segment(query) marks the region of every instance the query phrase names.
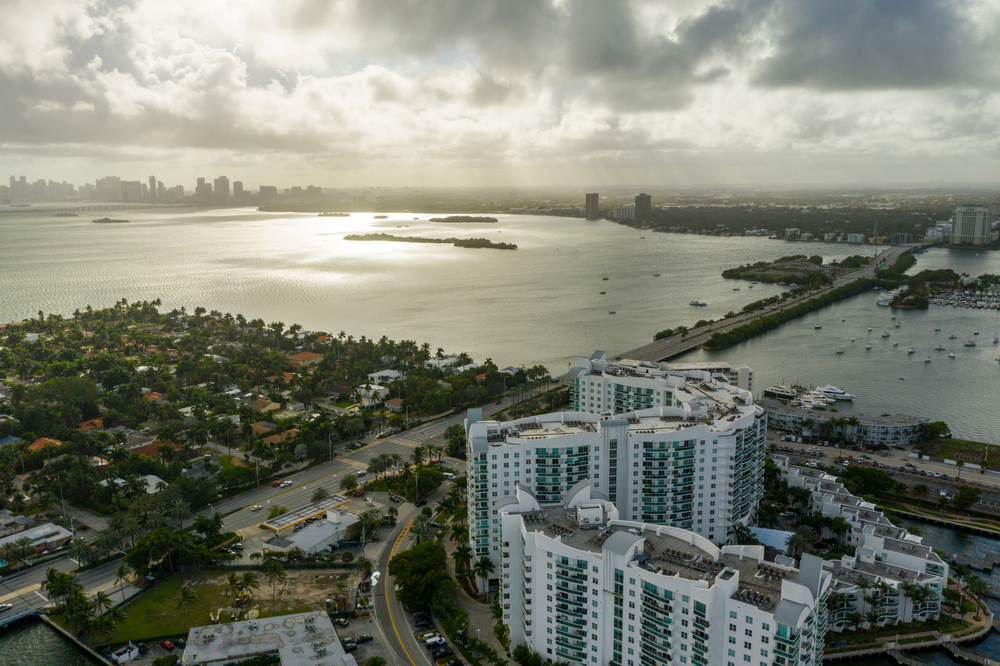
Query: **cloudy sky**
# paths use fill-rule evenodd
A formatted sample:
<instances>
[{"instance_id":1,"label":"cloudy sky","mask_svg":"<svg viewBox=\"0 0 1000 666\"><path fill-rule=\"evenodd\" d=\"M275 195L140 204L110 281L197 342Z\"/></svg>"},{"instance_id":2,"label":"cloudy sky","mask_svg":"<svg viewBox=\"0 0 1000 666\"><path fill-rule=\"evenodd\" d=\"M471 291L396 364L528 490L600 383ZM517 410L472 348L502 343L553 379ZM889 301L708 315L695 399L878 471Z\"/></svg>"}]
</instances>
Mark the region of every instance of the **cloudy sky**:
<instances>
[{"instance_id":1,"label":"cloudy sky","mask_svg":"<svg viewBox=\"0 0 1000 666\"><path fill-rule=\"evenodd\" d=\"M538 185L1000 181L1000 94L1000 1L850 0L743 0L739 2L615 0L3 0L0 15L0 166L13 173L81 183L109 173L141 180L152 172L169 185L222 174L256 184L501 186Z\"/></svg>"}]
</instances>

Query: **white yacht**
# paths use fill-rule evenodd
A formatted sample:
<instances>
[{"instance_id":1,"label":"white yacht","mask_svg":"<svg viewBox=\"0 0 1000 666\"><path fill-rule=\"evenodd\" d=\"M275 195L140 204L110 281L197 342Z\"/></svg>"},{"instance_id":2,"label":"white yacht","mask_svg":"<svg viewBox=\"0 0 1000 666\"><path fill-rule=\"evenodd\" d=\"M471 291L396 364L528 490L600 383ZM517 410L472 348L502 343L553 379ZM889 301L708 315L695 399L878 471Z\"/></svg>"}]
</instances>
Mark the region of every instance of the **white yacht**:
<instances>
[{"instance_id":1,"label":"white yacht","mask_svg":"<svg viewBox=\"0 0 1000 666\"><path fill-rule=\"evenodd\" d=\"M883 331L881 335L882 338L885 338L890 337L890 333L887 331Z\"/></svg>"},{"instance_id":2,"label":"white yacht","mask_svg":"<svg viewBox=\"0 0 1000 666\"><path fill-rule=\"evenodd\" d=\"M927 356L929 357L925 357L924 362L925 363L931 363L932 361L931 357Z\"/></svg>"},{"instance_id":3,"label":"white yacht","mask_svg":"<svg viewBox=\"0 0 1000 666\"><path fill-rule=\"evenodd\" d=\"M844 400L849 401L857 397L831 385L826 386L817 388L815 391L829 398L832 398L836 400Z\"/></svg>"},{"instance_id":4,"label":"white yacht","mask_svg":"<svg viewBox=\"0 0 1000 666\"><path fill-rule=\"evenodd\" d=\"M908 354L912 354L915 353L915 347L911 346L910 346L907 351Z\"/></svg>"},{"instance_id":5,"label":"white yacht","mask_svg":"<svg viewBox=\"0 0 1000 666\"><path fill-rule=\"evenodd\" d=\"M971 339L964 343L964 346L969 347L975 347L976 345L975 341Z\"/></svg>"}]
</instances>

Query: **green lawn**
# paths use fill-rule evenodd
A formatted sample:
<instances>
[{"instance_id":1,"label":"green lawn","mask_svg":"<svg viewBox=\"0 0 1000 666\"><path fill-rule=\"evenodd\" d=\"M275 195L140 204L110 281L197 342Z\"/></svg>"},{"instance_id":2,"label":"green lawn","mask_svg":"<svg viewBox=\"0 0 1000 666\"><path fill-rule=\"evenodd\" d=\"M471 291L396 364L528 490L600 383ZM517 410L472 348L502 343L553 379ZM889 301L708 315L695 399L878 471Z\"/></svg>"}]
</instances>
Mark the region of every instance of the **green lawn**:
<instances>
[{"instance_id":1,"label":"green lawn","mask_svg":"<svg viewBox=\"0 0 1000 666\"><path fill-rule=\"evenodd\" d=\"M950 438L944 438L930 442L923 452L927 455L953 460L959 460L981 464L987 444L980 442ZM989 463L994 464L1000 462L1000 451L995 447L991 447ZM964 473L975 474L972 470L964 470Z\"/></svg>"},{"instance_id":2,"label":"green lawn","mask_svg":"<svg viewBox=\"0 0 1000 666\"><path fill-rule=\"evenodd\" d=\"M225 584L213 585L212 581L224 580L225 573L213 572L173 577L158 583L127 607L128 617L118 628L117 639L122 641L135 640L159 636L186 633L190 626L199 626L211 624L210 611L230 607L233 598L225 595ZM184 625L185 612L178 609L176 599L179 590L184 583L188 583L198 595L198 602L188 610L189 627ZM261 578L261 589L257 590L255 606L263 617L270 617L270 589ZM277 615L314 610L310 608L284 605L279 601ZM229 621L229 614L223 614L224 621ZM111 639L115 640L116 634L112 633Z\"/></svg>"}]
</instances>

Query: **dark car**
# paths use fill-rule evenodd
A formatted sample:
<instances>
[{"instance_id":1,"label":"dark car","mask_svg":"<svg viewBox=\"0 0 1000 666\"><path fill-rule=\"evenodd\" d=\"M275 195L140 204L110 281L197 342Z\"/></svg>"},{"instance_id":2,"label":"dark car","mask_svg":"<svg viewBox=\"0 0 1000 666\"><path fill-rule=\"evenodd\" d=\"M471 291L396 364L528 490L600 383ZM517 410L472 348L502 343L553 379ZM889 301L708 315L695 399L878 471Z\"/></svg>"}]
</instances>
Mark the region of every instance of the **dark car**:
<instances>
[{"instance_id":1,"label":"dark car","mask_svg":"<svg viewBox=\"0 0 1000 666\"><path fill-rule=\"evenodd\" d=\"M279 487L281 484L281 482L279 481L272 483L272 487Z\"/></svg>"},{"instance_id":2,"label":"dark car","mask_svg":"<svg viewBox=\"0 0 1000 666\"><path fill-rule=\"evenodd\" d=\"M464 662L460 660L456 659L448 663L446 666L464 666Z\"/></svg>"},{"instance_id":3,"label":"dark car","mask_svg":"<svg viewBox=\"0 0 1000 666\"><path fill-rule=\"evenodd\" d=\"M420 498L416 500L415 505L417 507L421 507L427 504L427 500L424 498Z\"/></svg>"},{"instance_id":4,"label":"dark car","mask_svg":"<svg viewBox=\"0 0 1000 666\"><path fill-rule=\"evenodd\" d=\"M360 644L369 642L373 640L373 637L370 635L364 634L366 635L361 635L356 638L356 642Z\"/></svg>"},{"instance_id":5,"label":"dark car","mask_svg":"<svg viewBox=\"0 0 1000 666\"><path fill-rule=\"evenodd\" d=\"M356 643L347 643L344 647L344 651L348 653L355 651L358 647Z\"/></svg>"},{"instance_id":6,"label":"dark car","mask_svg":"<svg viewBox=\"0 0 1000 666\"><path fill-rule=\"evenodd\" d=\"M140 644L142 645L139 645L139 651L140 655L146 655L149 651L149 646L144 644Z\"/></svg>"},{"instance_id":7,"label":"dark car","mask_svg":"<svg viewBox=\"0 0 1000 666\"><path fill-rule=\"evenodd\" d=\"M186 641L183 639L175 639L177 640L173 641L176 647L182 648L182 649L186 647Z\"/></svg>"},{"instance_id":8,"label":"dark car","mask_svg":"<svg viewBox=\"0 0 1000 666\"><path fill-rule=\"evenodd\" d=\"M432 651L432 658L436 661L443 659L450 656L454 655L454 651L450 648L446 646Z\"/></svg>"},{"instance_id":9,"label":"dark car","mask_svg":"<svg viewBox=\"0 0 1000 666\"><path fill-rule=\"evenodd\" d=\"M354 492L353 491L352 496L357 497L361 497L365 496L365 491L363 490L358 490Z\"/></svg>"}]
</instances>

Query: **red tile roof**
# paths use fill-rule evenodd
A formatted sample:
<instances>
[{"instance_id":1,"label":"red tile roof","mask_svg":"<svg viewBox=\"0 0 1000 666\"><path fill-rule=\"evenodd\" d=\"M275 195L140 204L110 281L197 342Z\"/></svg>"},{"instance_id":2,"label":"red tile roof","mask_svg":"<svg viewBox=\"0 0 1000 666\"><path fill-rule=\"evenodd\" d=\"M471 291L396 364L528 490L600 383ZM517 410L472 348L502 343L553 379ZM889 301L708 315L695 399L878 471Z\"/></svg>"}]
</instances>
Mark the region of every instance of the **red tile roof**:
<instances>
[{"instance_id":1,"label":"red tile roof","mask_svg":"<svg viewBox=\"0 0 1000 666\"><path fill-rule=\"evenodd\" d=\"M322 358L322 354L311 352L302 352L292 355L288 356L287 359L291 361L306 361L315 359Z\"/></svg>"},{"instance_id":2,"label":"red tile roof","mask_svg":"<svg viewBox=\"0 0 1000 666\"><path fill-rule=\"evenodd\" d=\"M88 431L93 429L102 428L104 427L103 420L102 418L98 418L87 421L84 421L77 424L79 430L84 431Z\"/></svg>"},{"instance_id":3,"label":"red tile roof","mask_svg":"<svg viewBox=\"0 0 1000 666\"><path fill-rule=\"evenodd\" d=\"M61 445L63 441L47 438L39 438L27 447L32 451L37 451L49 446L55 447Z\"/></svg>"}]
</instances>

